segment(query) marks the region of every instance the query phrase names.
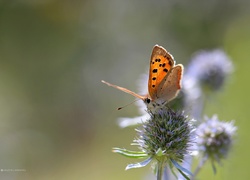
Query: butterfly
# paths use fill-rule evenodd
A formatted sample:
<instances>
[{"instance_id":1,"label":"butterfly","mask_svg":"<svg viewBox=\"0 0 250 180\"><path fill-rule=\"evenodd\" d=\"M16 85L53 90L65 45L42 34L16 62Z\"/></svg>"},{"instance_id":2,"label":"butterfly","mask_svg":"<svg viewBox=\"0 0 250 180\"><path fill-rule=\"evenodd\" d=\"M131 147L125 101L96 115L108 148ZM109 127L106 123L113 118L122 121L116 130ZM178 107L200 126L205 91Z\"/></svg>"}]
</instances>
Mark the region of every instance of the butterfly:
<instances>
[{"instance_id":1,"label":"butterfly","mask_svg":"<svg viewBox=\"0 0 250 180\"><path fill-rule=\"evenodd\" d=\"M184 68L182 64L175 65L174 57L161 46L155 45L153 48L151 57L150 62L149 74L148 85L148 95L140 95L134 92L127 89L107 82L102 80L103 83L127 93L133 96L142 100L146 104L148 109L152 111L158 109L156 108L161 108L176 97L181 88L181 82Z\"/></svg>"}]
</instances>

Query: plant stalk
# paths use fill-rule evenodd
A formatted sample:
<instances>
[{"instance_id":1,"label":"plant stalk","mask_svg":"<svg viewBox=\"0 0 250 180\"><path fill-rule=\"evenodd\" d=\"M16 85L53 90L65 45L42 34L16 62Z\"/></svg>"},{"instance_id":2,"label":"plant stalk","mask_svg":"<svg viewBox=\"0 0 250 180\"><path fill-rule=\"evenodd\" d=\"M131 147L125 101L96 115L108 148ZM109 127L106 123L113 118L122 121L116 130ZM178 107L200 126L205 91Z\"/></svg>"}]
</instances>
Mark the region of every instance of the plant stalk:
<instances>
[{"instance_id":1,"label":"plant stalk","mask_svg":"<svg viewBox=\"0 0 250 180\"><path fill-rule=\"evenodd\" d=\"M158 161L157 166L157 180L162 180L164 167L164 159L160 159L162 160Z\"/></svg>"}]
</instances>

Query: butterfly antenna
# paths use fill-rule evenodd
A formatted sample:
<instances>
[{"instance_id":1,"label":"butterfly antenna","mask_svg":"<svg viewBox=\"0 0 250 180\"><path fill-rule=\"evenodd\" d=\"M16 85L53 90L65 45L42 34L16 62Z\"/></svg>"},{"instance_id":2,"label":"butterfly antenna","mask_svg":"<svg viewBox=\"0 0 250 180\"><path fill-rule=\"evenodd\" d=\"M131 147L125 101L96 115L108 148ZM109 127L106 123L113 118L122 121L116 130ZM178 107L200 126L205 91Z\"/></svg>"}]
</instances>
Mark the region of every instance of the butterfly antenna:
<instances>
[{"instance_id":1,"label":"butterfly antenna","mask_svg":"<svg viewBox=\"0 0 250 180\"><path fill-rule=\"evenodd\" d=\"M117 110L120 110L130 105L139 100L140 99L135 99L135 100L128 104L127 104L124 106L117 108Z\"/></svg>"}]
</instances>

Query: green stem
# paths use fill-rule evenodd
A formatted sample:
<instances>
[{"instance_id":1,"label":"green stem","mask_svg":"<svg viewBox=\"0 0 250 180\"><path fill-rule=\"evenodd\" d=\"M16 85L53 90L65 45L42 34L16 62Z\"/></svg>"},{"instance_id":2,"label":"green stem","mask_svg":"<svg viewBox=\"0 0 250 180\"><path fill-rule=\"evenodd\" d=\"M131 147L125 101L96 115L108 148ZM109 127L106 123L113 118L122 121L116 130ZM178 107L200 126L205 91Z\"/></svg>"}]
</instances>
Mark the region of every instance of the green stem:
<instances>
[{"instance_id":1,"label":"green stem","mask_svg":"<svg viewBox=\"0 0 250 180\"><path fill-rule=\"evenodd\" d=\"M164 168L163 163L164 165L164 159L163 159L159 161L158 160L157 167L157 180L162 180L163 172Z\"/></svg>"}]
</instances>

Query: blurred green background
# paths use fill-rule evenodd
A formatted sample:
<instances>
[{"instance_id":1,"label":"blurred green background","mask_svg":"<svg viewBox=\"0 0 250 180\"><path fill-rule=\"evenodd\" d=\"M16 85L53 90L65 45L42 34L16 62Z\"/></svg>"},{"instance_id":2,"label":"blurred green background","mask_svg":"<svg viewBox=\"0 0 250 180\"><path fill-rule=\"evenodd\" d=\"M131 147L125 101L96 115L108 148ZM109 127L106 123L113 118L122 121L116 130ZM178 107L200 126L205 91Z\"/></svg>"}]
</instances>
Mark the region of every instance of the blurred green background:
<instances>
[{"instance_id":1,"label":"blurred green background","mask_svg":"<svg viewBox=\"0 0 250 180\"><path fill-rule=\"evenodd\" d=\"M0 171L0 179L39 179L71 179L75 180L86 179L151 179L150 166L140 169L125 171L125 166L135 161L110 152L112 147L122 147L133 149L130 145L135 135L134 128L120 129L117 125L117 117L131 117L139 115L134 105L117 112L116 108L131 102L134 98L126 94L108 87L100 82L103 79L136 91L136 83L139 76L147 71L152 47L156 44L162 45L173 54L177 62L186 65L195 51L203 49L223 48L232 59L235 66L235 71L223 90L208 104L205 112L210 117L215 113L223 120L230 120L235 119L238 127L238 133L235 146L227 161L223 161L223 167L218 167L218 173L214 176L210 163L206 165L199 175L198 179L245 179L250 178L249 164L250 140L249 82L250 72L248 68L250 64L250 1L219 0L203 1L191 0L187 1L169 0L147 0L141 1L101 0L0 0L0 169L25 169L23 172Z\"/></svg>"}]
</instances>

